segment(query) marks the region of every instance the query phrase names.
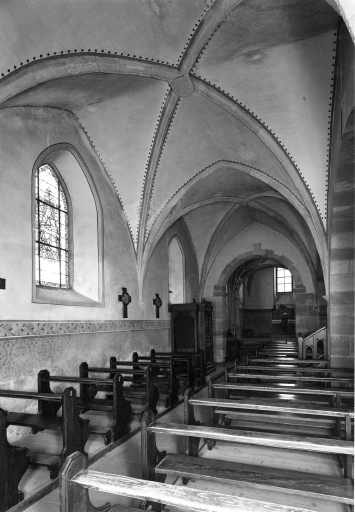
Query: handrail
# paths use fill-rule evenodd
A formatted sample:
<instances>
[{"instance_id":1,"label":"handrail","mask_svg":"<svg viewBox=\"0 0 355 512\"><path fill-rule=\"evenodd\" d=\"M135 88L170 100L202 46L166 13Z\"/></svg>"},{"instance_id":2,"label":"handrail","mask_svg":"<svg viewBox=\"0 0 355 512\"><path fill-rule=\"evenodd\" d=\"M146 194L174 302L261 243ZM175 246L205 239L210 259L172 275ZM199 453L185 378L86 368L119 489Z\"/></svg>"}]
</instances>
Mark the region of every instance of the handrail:
<instances>
[{"instance_id":1,"label":"handrail","mask_svg":"<svg viewBox=\"0 0 355 512\"><path fill-rule=\"evenodd\" d=\"M304 338L302 345L302 359L306 359L306 352L307 348L311 348L312 354L313 359L317 359L321 360L317 355L317 345L319 340L323 340L324 353L322 357L326 358L328 353L327 332L327 326L325 326Z\"/></svg>"},{"instance_id":2,"label":"handrail","mask_svg":"<svg viewBox=\"0 0 355 512\"><path fill-rule=\"evenodd\" d=\"M323 330L326 330L327 328L327 326L324 326L313 333L309 335L305 338L304 337L304 341L305 341L309 338L316 335L317 334Z\"/></svg>"}]
</instances>

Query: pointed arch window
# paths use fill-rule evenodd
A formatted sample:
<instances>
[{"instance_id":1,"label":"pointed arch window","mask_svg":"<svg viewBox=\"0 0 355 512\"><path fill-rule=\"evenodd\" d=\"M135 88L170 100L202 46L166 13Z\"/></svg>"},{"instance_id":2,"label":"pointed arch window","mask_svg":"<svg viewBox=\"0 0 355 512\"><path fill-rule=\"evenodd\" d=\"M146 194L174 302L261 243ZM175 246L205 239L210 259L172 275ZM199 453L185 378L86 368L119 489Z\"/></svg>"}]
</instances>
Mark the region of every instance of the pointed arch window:
<instances>
[{"instance_id":1,"label":"pointed arch window","mask_svg":"<svg viewBox=\"0 0 355 512\"><path fill-rule=\"evenodd\" d=\"M36 285L50 287L66 289L70 287L69 256L69 215L68 198L65 189L65 185L58 172L48 164L43 164L36 170L35 179L35 190L36 212L35 216L36 232L36 247L35 251L36 267Z\"/></svg>"},{"instance_id":2,"label":"pointed arch window","mask_svg":"<svg viewBox=\"0 0 355 512\"><path fill-rule=\"evenodd\" d=\"M169 261L169 301L171 304L178 303L185 303L185 258L183 250L178 238L175 235L171 240L168 247Z\"/></svg>"}]
</instances>

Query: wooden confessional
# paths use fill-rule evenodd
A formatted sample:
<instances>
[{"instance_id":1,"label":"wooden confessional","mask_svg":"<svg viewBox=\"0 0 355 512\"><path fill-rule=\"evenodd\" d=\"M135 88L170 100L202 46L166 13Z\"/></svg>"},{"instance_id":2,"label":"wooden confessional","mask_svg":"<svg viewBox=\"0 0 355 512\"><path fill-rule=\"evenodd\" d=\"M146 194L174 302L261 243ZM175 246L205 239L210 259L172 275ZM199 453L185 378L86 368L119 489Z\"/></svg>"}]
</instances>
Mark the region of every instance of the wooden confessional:
<instances>
[{"instance_id":1,"label":"wooden confessional","mask_svg":"<svg viewBox=\"0 0 355 512\"><path fill-rule=\"evenodd\" d=\"M213 332L212 319L213 307L210 302L204 300L200 303L169 304L169 310L171 313L172 352L197 352L202 349L204 351L207 374L215 369L213 347Z\"/></svg>"}]
</instances>

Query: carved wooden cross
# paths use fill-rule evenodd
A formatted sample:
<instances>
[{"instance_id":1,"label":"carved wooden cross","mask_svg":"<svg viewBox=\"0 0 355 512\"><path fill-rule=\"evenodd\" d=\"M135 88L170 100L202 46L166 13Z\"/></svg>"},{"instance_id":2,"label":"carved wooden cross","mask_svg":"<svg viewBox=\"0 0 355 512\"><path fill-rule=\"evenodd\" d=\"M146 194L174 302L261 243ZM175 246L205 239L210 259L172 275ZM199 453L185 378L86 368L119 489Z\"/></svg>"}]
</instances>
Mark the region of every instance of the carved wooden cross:
<instances>
[{"instance_id":1,"label":"carved wooden cross","mask_svg":"<svg viewBox=\"0 0 355 512\"><path fill-rule=\"evenodd\" d=\"M155 297L157 298L153 299L153 304L155 305L156 309L156 318L159 318L159 309L162 305L162 301L158 294L156 292Z\"/></svg>"},{"instance_id":2,"label":"carved wooden cross","mask_svg":"<svg viewBox=\"0 0 355 512\"><path fill-rule=\"evenodd\" d=\"M128 288L122 287L122 294L120 295L118 295L118 301L123 303L123 318L128 318L128 314L127 307L128 305L131 301L131 297L127 291L127 289Z\"/></svg>"}]
</instances>

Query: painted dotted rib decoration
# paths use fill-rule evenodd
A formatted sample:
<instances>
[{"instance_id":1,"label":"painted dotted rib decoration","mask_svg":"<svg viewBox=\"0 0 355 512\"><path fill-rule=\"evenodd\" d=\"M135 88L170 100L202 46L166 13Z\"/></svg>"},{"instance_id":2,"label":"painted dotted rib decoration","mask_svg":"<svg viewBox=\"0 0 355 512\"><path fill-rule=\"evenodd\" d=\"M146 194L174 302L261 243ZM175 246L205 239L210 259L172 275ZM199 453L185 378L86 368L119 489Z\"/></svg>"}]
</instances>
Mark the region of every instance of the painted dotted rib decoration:
<instances>
[{"instance_id":1,"label":"painted dotted rib decoration","mask_svg":"<svg viewBox=\"0 0 355 512\"><path fill-rule=\"evenodd\" d=\"M243 167L255 170L268 177L275 182L277 182L287 189L297 202L304 206L301 201L288 186L276 178L272 176L266 172L259 169L250 165L246 165L245 163L226 159L213 162L201 170L196 173L184 183L168 198L155 215L150 226L146 231L145 239L147 240L153 228L156 221L161 213L167 205L178 193L180 191L197 176L218 163L230 163L238 165L242 165Z\"/></svg>"},{"instance_id":2,"label":"painted dotted rib decoration","mask_svg":"<svg viewBox=\"0 0 355 512\"><path fill-rule=\"evenodd\" d=\"M332 75L331 79L328 118L327 141L327 158L326 179L325 202L325 215L324 219L326 222L327 216L329 184L330 168L331 164L330 160L331 152L332 125L333 117L333 110L335 98L334 82L335 74L336 63L338 58L338 34L341 18L339 17L336 25L334 29L333 51L332 64Z\"/></svg>"},{"instance_id":3,"label":"painted dotted rib decoration","mask_svg":"<svg viewBox=\"0 0 355 512\"><path fill-rule=\"evenodd\" d=\"M161 61L146 57L144 58L140 56L139 58L134 55L132 58L129 54L125 54L121 53L120 56L118 54L118 52L107 51L103 49L99 52L98 48L94 50L89 49L87 50L81 49L80 52L86 54L91 54L103 56L103 57L108 56L112 57L116 56L126 58L133 60L140 61L147 61L151 63L157 64L157 63L161 66L167 66L173 69L177 69L177 65L166 62ZM18 71L20 67L25 66L28 64L36 62L39 60L56 57L78 55L79 51L78 49L71 50L67 49L66 53L62 50L57 52L53 52L53 56L49 52L45 55L41 54L38 56L33 56L31 62L28 58L25 64L22 62L17 65L13 65L13 70L7 68L7 75L2 71L1 76L3 79L5 76Z\"/></svg>"},{"instance_id":4,"label":"painted dotted rib decoration","mask_svg":"<svg viewBox=\"0 0 355 512\"><path fill-rule=\"evenodd\" d=\"M179 56L178 56L176 64L177 66L181 66L185 53L190 44L191 40L195 34L197 30L205 16L205 13L209 10L205 8L202 14L194 25L193 29L192 27L192 32L187 40L183 49Z\"/></svg>"},{"instance_id":5,"label":"painted dotted rib decoration","mask_svg":"<svg viewBox=\"0 0 355 512\"><path fill-rule=\"evenodd\" d=\"M228 15L227 15L225 19L222 20L212 33L204 46L199 53L193 66L191 72L195 72L203 54L211 40L218 30L228 18L230 14Z\"/></svg>"},{"instance_id":6,"label":"painted dotted rib decoration","mask_svg":"<svg viewBox=\"0 0 355 512\"><path fill-rule=\"evenodd\" d=\"M154 193L155 185L156 180L161 159L164 150L167 144L168 138L180 103L180 98L178 98L175 107L174 111L171 117L171 121L168 127L162 146L161 146L155 169L154 168L154 173L150 195L149 200L149 204L150 204ZM149 237L150 229L147 235L147 226L146 228L145 235L145 240ZM153 224L154 224L159 214L159 213L154 215L154 220ZM149 166L150 156L149 154L148 162L146 168L146 173ZM169 91L168 91L165 98L164 107L169 94ZM156 134L156 130L154 133L154 141ZM148 224L152 220L148 218ZM160 119L156 126L158 127ZM143 185L143 189L144 191L144 183ZM142 195L143 198L143 191Z\"/></svg>"},{"instance_id":7,"label":"painted dotted rib decoration","mask_svg":"<svg viewBox=\"0 0 355 512\"><path fill-rule=\"evenodd\" d=\"M209 81L204 79L197 75L193 74L194 79L198 80L205 85L207 85L226 98L227 98L235 105L246 112L261 123L262 123L265 129L268 133L282 148L284 152L288 157L289 161L292 162L294 168L297 172L300 177L302 182L308 189L310 192L310 189L305 180L303 175L288 151L285 146L281 144L281 140L279 140L269 126L268 126L259 118L248 108L244 104L240 102L232 96L227 92L221 91L219 87L213 84ZM319 215L322 217L320 210L318 205L313 201L315 205Z\"/></svg>"},{"instance_id":8,"label":"painted dotted rib decoration","mask_svg":"<svg viewBox=\"0 0 355 512\"><path fill-rule=\"evenodd\" d=\"M134 240L132 230L127 213L125 209L117 187L110 172L109 172L103 159L96 148L91 137L90 136L87 130L80 119L75 113L71 112L77 121L89 141L103 168L107 174L110 180L119 200L120 205L125 216L126 221L128 226L132 241Z\"/></svg>"},{"instance_id":9,"label":"painted dotted rib decoration","mask_svg":"<svg viewBox=\"0 0 355 512\"><path fill-rule=\"evenodd\" d=\"M142 190L141 193L139 211L139 218L140 220L138 224L137 233L137 240L139 233L139 227L141 223L142 210L144 194L147 175L149 168L154 142L156 139L158 129L160 125L163 113L164 113L168 98L169 97L170 87L168 87L166 91L162 105L159 112L159 117L156 123L155 129L154 130L152 142L149 149L147 161L143 178ZM162 152L165 145L166 137L165 139L159 153L155 169L154 170L154 177L153 181L152 190L149 199L149 205L152 196L154 185L155 178L156 174L159 164Z\"/></svg>"}]
</instances>

